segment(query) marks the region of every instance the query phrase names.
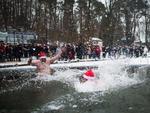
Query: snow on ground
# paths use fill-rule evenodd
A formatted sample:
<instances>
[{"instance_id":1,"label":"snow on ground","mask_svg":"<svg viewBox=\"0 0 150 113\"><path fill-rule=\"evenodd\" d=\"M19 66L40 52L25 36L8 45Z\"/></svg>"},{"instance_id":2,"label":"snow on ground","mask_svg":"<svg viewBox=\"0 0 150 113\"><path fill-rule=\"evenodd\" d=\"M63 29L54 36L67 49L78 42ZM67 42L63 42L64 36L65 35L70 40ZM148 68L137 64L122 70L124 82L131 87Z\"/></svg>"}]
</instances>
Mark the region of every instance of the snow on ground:
<instances>
[{"instance_id":1,"label":"snow on ground","mask_svg":"<svg viewBox=\"0 0 150 113\"><path fill-rule=\"evenodd\" d=\"M131 58L115 59L107 59L97 60L97 61L93 59L89 59L75 60L68 62L70 61L57 61L55 64L51 64L50 67L55 68L62 68L77 67L97 67L105 64L109 64L108 65L114 62L116 62L123 65L150 65L150 57L146 58L138 57L140 58ZM9 70L11 68L17 69L15 68L36 68L33 66L23 66L25 64L27 64L27 61L24 61L20 62L14 62L0 63L0 67L7 66L9 66ZM18 65L22 65L22 66L20 66Z\"/></svg>"},{"instance_id":2,"label":"snow on ground","mask_svg":"<svg viewBox=\"0 0 150 113\"><path fill-rule=\"evenodd\" d=\"M95 67L105 64L109 64L115 62L117 62L123 65L150 65L150 58L126 58L124 59L110 59L95 61L87 61L81 62L67 63L62 63L52 64L51 67L54 68L61 67L59 68L68 67L86 67L90 66L93 67L91 66Z\"/></svg>"}]
</instances>

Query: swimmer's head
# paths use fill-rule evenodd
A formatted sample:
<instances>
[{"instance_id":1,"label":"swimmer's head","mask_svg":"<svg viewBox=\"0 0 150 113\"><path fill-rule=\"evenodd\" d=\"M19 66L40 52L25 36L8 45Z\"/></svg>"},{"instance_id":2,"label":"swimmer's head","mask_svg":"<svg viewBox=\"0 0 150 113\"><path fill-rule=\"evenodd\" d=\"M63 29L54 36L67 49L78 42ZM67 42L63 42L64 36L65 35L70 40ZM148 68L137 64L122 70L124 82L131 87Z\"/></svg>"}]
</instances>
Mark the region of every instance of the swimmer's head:
<instances>
[{"instance_id":1,"label":"swimmer's head","mask_svg":"<svg viewBox=\"0 0 150 113\"><path fill-rule=\"evenodd\" d=\"M81 75L79 79L80 81L81 82L86 82L86 81L95 79L95 75L93 71L91 70L93 69L89 69L89 70L85 72L82 76Z\"/></svg>"},{"instance_id":2,"label":"swimmer's head","mask_svg":"<svg viewBox=\"0 0 150 113\"><path fill-rule=\"evenodd\" d=\"M42 62L46 62L46 57L42 57L42 59L40 56L40 61Z\"/></svg>"},{"instance_id":3,"label":"swimmer's head","mask_svg":"<svg viewBox=\"0 0 150 113\"><path fill-rule=\"evenodd\" d=\"M42 51L38 54L39 56L39 58L41 62L46 62L46 53Z\"/></svg>"}]
</instances>

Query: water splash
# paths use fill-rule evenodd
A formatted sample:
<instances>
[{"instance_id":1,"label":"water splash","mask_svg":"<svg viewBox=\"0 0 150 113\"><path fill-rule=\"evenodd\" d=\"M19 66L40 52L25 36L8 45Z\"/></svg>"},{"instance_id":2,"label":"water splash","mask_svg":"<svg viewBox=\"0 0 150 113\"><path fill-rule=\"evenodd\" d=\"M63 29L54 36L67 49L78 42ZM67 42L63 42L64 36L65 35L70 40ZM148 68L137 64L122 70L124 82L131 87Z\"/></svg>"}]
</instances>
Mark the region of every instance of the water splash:
<instances>
[{"instance_id":1,"label":"water splash","mask_svg":"<svg viewBox=\"0 0 150 113\"><path fill-rule=\"evenodd\" d=\"M46 75L42 76L38 76L35 78L30 79L24 82L20 85L13 88L11 88L8 90L0 91L3 92L17 90L27 85L29 86L31 81L35 81L35 86L37 81L39 85L39 81L40 81L42 85L44 82L55 81L59 81L66 84L71 87L72 87L78 92L88 92L99 91L116 90L120 88L122 88L130 86L134 84L140 83L141 81L137 75L136 74L132 74L132 77L130 76L129 75L125 69L127 67L127 63L124 63L120 60L110 60L108 61L103 61L105 62L101 63L98 65L98 69L93 69L97 77L97 78L96 82L92 81L93 82L88 82L84 84L81 84L79 81L79 76L81 76L86 70L71 69L69 68L64 69L60 70L56 70L54 76ZM82 67L82 63L78 63L81 65ZM125 59L124 62L126 62Z\"/></svg>"},{"instance_id":2,"label":"water splash","mask_svg":"<svg viewBox=\"0 0 150 113\"><path fill-rule=\"evenodd\" d=\"M84 83L76 82L75 85L74 84L76 90L80 92L88 92L99 91L116 90L120 88L124 88L138 83L142 82L142 81L137 74L137 73L132 76L133 77L129 76L129 73L124 69L128 66L124 64L123 65L122 61L116 60L117 61L113 61L115 60L107 62L104 63L99 65L98 69L95 69L94 72L96 73L97 79L96 81L90 81L86 83Z\"/></svg>"},{"instance_id":3,"label":"water splash","mask_svg":"<svg viewBox=\"0 0 150 113\"><path fill-rule=\"evenodd\" d=\"M63 95L44 105L34 113L40 113L41 111L46 112L56 111L69 112L69 109L72 113L73 111L78 112L78 110L85 109L85 107L91 106L95 106L100 105L105 103L105 99L103 97L107 94L111 94L111 92L126 88L139 83L143 82L145 80L140 78L141 74L139 76L138 73L133 73L132 76L130 76L126 69L127 65L122 64L122 62L118 61L109 61L111 62L104 63L99 65L98 69L93 69L97 76L97 82L88 82L84 84L81 84L78 77L86 71L87 70L72 70L70 69L66 70L58 71L55 73L57 76L50 77L50 76L38 78L41 80L46 81L50 81L57 80L65 83L74 88L77 91L70 94Z\"/></svg>"},{"instance_id":4,"label":"water splash","mask_svg":"<svg viewBox=\"0 0 150 113\"><path fill-rule=\"evenodd\" d=\"M104 62L98 65L98 69L93 69L97 77L97 79L96 81L92 81L84 83L80 83L79 80L79 76L80 76L87 70L69 69L70 68L63 70L59 70L55 72L54 76L45 75L43 76L39 76L34 79L36 80L40 80L44 82L44 81L48 82L49 81L59 81L69 85L70 87L74 87L76 91L81 92L88 92L99 91L116 90L120 88L125 88L138 83L142 82L142 81L138 75L137 73L132 74L132 76L130 76L126 69L127 65L128 64L122 63L122 61L120 60L109 60L108 62ZM127 62L128 61L123 61L125 62Z\"/></svg>"}]
</instances>

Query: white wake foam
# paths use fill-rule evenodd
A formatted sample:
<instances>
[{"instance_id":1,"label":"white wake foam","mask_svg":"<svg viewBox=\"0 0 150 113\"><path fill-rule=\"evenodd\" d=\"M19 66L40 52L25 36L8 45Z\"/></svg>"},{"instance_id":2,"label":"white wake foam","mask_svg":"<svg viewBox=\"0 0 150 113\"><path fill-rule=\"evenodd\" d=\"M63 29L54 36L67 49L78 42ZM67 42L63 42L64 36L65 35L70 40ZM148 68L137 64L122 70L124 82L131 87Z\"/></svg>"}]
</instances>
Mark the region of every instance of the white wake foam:
<instances>
[{"instance_id":1,"label":"white wake foam","mask_svg":"<svg viewBox=\"0 0 150 113\"><path fill-rule=\"evenodd\" d=\"M122 63L122 61L120 60L109 60L109 62L101 63L99 64L98 69L93 69L97 77L97 80L95 81L91 81L84 83L80 83L79 80L79 76L83 74L86 70L69 69L56 71L55 76L47 76L39 77L38 79L42 80L47 81L55 80L63 82L71 86L72 87L74 87L76 91L81 92L87 92L100 91L113 90L117 90L117 89L126 87L130 86L134 84L140 83L141 81L138 76L134 76L130 77L126 71L124 69L127 64ZM82 62L80 65L82 66Z\"/></svg>"},{"instance_id":2,"label":"white wake foam","mask_svg":"<svg viewBox=\"0 0 150 113\"><path fill-rule=\"evenodd\" d=\"M88 83L83 84L79 83L76 85L74 85L78 87L76 87L77 91L81 92L85 92L100 91L113 90L117 90L117 89L126 87L130 86L134 84L140 83L141 81L136 75L131 77L128 74L124 69L126 65L125 65L118 61L112 61L108 62L102 65L99 65L99 66L98 70L95 70L96 74L98 78L98 80L94 82L93 81Z\"/></svg>"}]
</instances>

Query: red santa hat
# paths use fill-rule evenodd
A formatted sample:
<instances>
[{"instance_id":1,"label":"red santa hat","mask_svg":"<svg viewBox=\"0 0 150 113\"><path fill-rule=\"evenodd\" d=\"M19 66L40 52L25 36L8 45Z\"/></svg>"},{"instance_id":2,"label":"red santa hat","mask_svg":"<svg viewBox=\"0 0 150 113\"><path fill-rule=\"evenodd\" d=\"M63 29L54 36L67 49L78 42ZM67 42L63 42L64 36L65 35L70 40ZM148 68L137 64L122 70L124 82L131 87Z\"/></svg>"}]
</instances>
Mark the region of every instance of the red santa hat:
<instances>
[{"instance_id":1,"label":"red santa hat","mask_svg":"<svg viewBox=\"0 0 150 113\"><path fill-rule=\"evenodd\" d=\"M90 69L84 73L83 76L84 78L88 80L92 80L95 79L95 75L93 71L91 70L93 69Z\"/></svg>"},{"instance_id":2,"label":"red santa hat","mask_svg":"<svg viewBox=\"0 0 150 113\"><path fill-rule=\"evenodd\" d=\"M46 53L45 52L41 52L37 55L39 55L40 59L45 58L46 58Z\"/></svg>"}]
</instances>

